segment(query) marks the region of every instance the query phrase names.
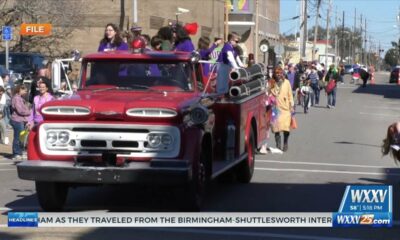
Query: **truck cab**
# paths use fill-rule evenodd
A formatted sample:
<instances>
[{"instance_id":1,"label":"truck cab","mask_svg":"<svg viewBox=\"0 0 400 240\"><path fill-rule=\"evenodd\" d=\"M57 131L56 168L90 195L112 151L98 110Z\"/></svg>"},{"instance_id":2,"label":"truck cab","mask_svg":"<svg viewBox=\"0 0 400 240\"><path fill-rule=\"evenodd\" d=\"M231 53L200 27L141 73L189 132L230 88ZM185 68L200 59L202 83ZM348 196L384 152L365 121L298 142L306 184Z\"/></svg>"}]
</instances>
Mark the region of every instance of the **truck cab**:
<instances>
[{"instance_id":1,"label":"truck cab","mask_svg":"<svg viewBox=\"0 0 400 240\"><path fill-rule=\"evenodd\" d=\"M45 211L60 211L64 206L69 187L93 184L111 184L134 183L152 185L169 185L183 187L184 193L180 196L184 206L191 210L200 210L206 187L208 182L227 172L235 174L238 181L246 183L250 182L254 171L255 151L266 141L267 127L265 116L265 91L261 90L251 94L233 98L210 92L206 86L209 82L202 76L202 66L196 53L143 51L134 53L127 51L117 51L89 54L83 58L78 91L71 96L46 103L40 110L45 120L30 132L28 142L28 160L17 165L19 178L35 181L39 203Z\"/></svg>"}]
</instances>

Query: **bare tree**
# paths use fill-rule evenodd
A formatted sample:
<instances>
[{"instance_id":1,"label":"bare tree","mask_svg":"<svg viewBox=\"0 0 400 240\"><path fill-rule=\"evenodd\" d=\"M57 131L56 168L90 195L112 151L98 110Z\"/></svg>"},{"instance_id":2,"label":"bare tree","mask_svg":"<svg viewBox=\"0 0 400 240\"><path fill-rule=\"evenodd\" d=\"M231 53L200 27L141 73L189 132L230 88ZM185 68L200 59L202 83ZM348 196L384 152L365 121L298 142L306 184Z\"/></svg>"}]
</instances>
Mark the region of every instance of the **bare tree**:
<instances>
[{"instance_id":1,"label":"bare tree","mask_svg":"<svg viewBox=\"0 0 400 240\"><path fill-rule=\"evenodd\" d=\"M84 3L84 0L32 0L28 1L22 0L0 0L0 16L1 14L0 24L5 25L13 26L15 31L19 31L21 23L48 23L52 24L52 31L50 36L22 36L18 35L11 43L11 51L32 52L40 52L52 58L57 56L61 56L70 51L73 46L69 46L68 41L72 33L76 29L81 28L81 24L84 19L84 13L88 10Z\"/></svg>"}]
</instances>

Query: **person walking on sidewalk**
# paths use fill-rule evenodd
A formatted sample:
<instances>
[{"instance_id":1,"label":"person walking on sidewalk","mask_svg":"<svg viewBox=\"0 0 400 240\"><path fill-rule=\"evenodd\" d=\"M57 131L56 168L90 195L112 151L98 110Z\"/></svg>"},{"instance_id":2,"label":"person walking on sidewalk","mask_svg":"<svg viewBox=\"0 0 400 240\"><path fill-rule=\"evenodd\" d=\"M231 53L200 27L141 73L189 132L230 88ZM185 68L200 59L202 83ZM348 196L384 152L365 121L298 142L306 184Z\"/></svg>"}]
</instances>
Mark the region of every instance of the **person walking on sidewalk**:
<instances>
[{"instance_id":1,"label":"person walking on sidewalk","mask_svg":"<svg viewBox=\"0 0 400 240\"><path fill-rule=\"evenodd\" d=\"M304 84L300 89L300 92L303 98L304 108L304 113L307 114L309 109L309 106L310 96L312 92L312 90L310 86L310 80L306 80Z\"/></svg>"},{"instance_id":2,"label":"person walking on sidewalk","mask_svg":"<svg viewBox=\"0 0 400 240\"><path fill-rule=\"evenodd\" d=\"M308 75L307 79L310 80L310 86L312 89L313 94L311 94L311 106L318 105L319 105L320 94L319 81L319 76L316 68L313 64L310 68L310 72Z\"/></svg>"},{"instance_id":3,"label":"person walking on sidewalk","mask_svg":"<svg viewBox=\"0 0 400 240\"><path fill-rule=\"evenodd\" d=\"M20 139L20 135L21 131L23 131L25 127L25 123L26 123L31 112L29 108L28 108L24 99L28 92L27 88L23 85L18 85L15 89L14 95L12 99L12 103L11 107L12 109L12 113L10 123L13 128L14 132L13 137L12 151L12 155L11 160L22 160L22 149Z\"/></svg>"},{"instance_id":4,"label":"person walking on sidewalk","mask_svg":"<svg viewBox=\"0 0 400 240\"><path fill-rule=\"evenodd\" d=\"M272 126L272 130L275 134L276 147L286 152L288 149L288 141L290 133L290 126L292 114L294 111L294 104L292 91L291 86L289 80L284 78L284 72L282 68L276 67L274 74L274 78L276 82L276 86L271 90L272 94L276 97L276 104L278 113L277 120ZM282 149L281 132L283 132L284 140L283 142L284 144Z\"/></svg>"},{"instance_id":5,"label":"person walking on sidewalk","mask_svg":"<svg viewBox=\"0 0 400 240\"><path fill-rule=\"evenodd\" d=\"M328 83L326 90L328 97L327 107L330 108L335 108L336 102L337 83L339 80L339 73L337 69L334 64L331 64L329 69L326 75L325 81ZM330 85L330 82L334 87L331 89L329 89Z\"/></svg>"},{"instance_id":6,"label":"person walking on sidewalk","mask_svg":"<svg viewBox=\"0 0 400 240\"><path fill-rule=\"evenodd\" d=\"M0 102L0 128L1 140L1 144L8 144L8 138L6 135L6 126L5 115L6 105L4 100L4 104ZM0 99L3 99L5 96L5 91L4 87L0 86Z\"/></svg>"}]
</instances>

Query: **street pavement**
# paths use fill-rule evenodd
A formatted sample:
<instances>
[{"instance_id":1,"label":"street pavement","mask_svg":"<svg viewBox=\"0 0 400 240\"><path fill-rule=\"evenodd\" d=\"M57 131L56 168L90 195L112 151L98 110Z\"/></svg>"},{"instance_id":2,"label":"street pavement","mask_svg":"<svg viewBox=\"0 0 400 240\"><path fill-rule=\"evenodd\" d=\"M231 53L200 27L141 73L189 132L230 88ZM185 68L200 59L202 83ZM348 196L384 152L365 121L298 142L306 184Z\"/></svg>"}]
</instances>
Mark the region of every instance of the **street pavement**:
<instances>
[{"instance_id":1,"label":"street pavement","mask_svg":"<svg viewBox=\"0 0 400 240\"><path fill-rule=\"evenodd\" d=\"M255 173L251 184L237 184L213 183L208 193L203 211L218 212L334 212L338 210L346 185L353 184L393 184L394 197L393 202L395 226L389 229L381 228L336 229L318 228L62 228L40 229L7 229L4 225L0 230L0 239L138 239L142 240L153 239L274 239L400 239L399 211L400 187L400 169L390 157L382 157L380 147L388 125L400 119L400 86L388 84L389 76L388 72L378 72L376 76L376 84L363 89L358 85L350 84L350 76L346 76L345 83L338 86L336 109L326 109L326 96L322 91L320 105L311 108L308 114L304 114L301 109L297 108L298 129L292 131L289 142L289 152L282 154L257 155ZM91 212L143 212L176 211L177 205L173 195L169 189L152 189L128 186L105 186L103 187L86 187L71 190L67 202L66 211ZM6 224L6 211L41 211L37 201L33 182L18 180L14 162L4 159L0 163L0 209L3 214L0 218L0 224ZM4 154L10 152L10 146L1 146L0 151ZM272 133L269 145L275 147Z\"/></svg>"}]
</instances>

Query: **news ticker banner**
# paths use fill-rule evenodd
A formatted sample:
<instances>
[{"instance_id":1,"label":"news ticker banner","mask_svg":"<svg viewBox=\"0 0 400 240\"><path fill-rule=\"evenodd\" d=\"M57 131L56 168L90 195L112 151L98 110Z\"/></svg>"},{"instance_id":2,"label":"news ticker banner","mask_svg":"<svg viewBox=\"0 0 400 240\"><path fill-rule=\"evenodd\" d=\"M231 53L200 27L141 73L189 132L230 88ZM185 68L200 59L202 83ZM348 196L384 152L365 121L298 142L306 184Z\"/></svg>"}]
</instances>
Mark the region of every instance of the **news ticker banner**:
<instances>
[{"instance_id":1,"label":"news ticker banner","mask_svg":"<svg viewBox=\"0 0 400 240\"><path fill-rule=\"evenodd\" d=\"M392 227L393 222L392 211L393 213L392 200L392 186L384 185L350 185L346 187L342 201L338 212L305 212L301 213L277 212L209 212L183 213L178 212L172 213L135 213L69 212L49 213L39 212L8 212L8 227Z\"/></svg>"},{"instance_id":2,"label":"news ticker banner","mask_svg":"<svg viewBox=\"0 0 400 240\"><path fill-rule=\"evenodd\" d=\"M182 213L178 212L170 213L105 213L93 212L87 213L70 212L64 213L60 212L56 213L32 212L8 212L8 227L332 227L332 212L320 213L290 213L286 212L276 213L255 212L235 213L230 212L220 213L210 212Z\"/></svg>"}]
</instances>

